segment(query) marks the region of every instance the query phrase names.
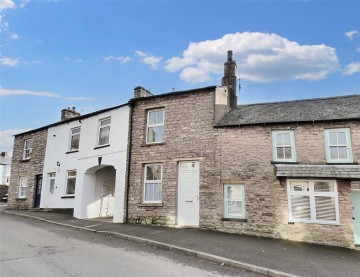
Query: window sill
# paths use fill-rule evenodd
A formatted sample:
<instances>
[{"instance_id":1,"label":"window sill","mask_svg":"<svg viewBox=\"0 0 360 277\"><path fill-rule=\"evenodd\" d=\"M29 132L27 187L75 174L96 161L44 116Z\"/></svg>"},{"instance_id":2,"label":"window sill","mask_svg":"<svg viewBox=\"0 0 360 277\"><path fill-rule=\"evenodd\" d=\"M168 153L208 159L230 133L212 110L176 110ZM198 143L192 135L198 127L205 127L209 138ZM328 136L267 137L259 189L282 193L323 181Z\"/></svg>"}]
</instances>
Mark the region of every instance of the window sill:
<instances>
[{"instance_id":1,"label":"window sill","mask_svg":"<svg viewBox=\"0 0 360 277\"><path fill-rule=\"evenodd\" d=\"M285 161L271 161L271 164L299 164L299 162Z\"/></svg>"},{"instance_id":2,"label":"window sill","mask_svg":"<svg viewBox=\"0 0 360 277\"><path fill-rule=\"evenodd\" d=\"M31 160L31 158L26 158L28 159L21 159L20 162L27 162Z\"/></svg>"},{"instance_id":3,"label":"window sill","mask_svg":"<svg viewBox=\"0 0 360 277\"><path fill-rule=\"evenodd\" d=\"M338 222L322 222L306 221L290 221L289 220L288 225L303 224L310 224L327 225L339 226L342 225Z\"/></svg>"},{"instance_id":4,"label":"window sill","mask_svg":"<svg viewBox=\"0 0 360 277\"><path fill-rule=\"evenodd\" d=\"M163 203L142 203L140 204L136 205L139 207L163 207Z\"/></svg>"},{"instance_id":5,"label":"window sill","mask_svg":"<svg viewBox=\"0 0 360 277\"><path fill-rule=\"evenodd\" d=\"M65 195L67 196L62 196L61 199L75 198L75 195Z\"/></svg>"},{"instance_id":6,"label":"window sill","mask_svg":"<svg viewBox=\"0 0 360 277\"><path fill-rule=\"evenodd\" d=\"M69 154L79 152L79 150L77 149L75 150L71 150L65 153L65 154Z\"/></svg>"},{"instance_id":7,"label":"window sill","mask_svg":"<svg viewBox=\"0 0 360 277\"><path fill-rule=\"evenodd\" d=\"M158 143L150 143L141 145L141 147L147 147L161 145L166 145L166 143L164 142L160 142Z\"/></svg>"},{"instance_id":8,"label":"window sill","mask_svg":"<svg viewBox=\"0 0 360 277\"><path fill-rule=\"evenodd\" d=\"M357 165L360 163L354 162L327 162L326 165Z\"/></svg>"},{"instance_id":9,"label":"window sill","mask_svg":"<svg viewBox=\"0 0 360 277\"><path fill-rule=\"evenodd\" d=\"M105 144L107 145L103 145L95 147L94 150L103 148L110 147L110 144Z\"/></svg>"},{"instance_id":10,"label":"window sill","mask_svg":"<svg viewBox=\"0 0 360 277\"><path fill-rule=\"evenodd\" d=\"M28 198L26 197L17 197L16 200L26 200Z\"/></svg>"},{"instance_id":11,"label":"window sill","mask_svg":"<svg viewBox=\"0 0 360 277\"><path fill-rule=\"evenodd\" d=\"M243 218L221 218L221 221L227 221L242 222L247 222L247 219Z\"/></svg>"}]
</instances>

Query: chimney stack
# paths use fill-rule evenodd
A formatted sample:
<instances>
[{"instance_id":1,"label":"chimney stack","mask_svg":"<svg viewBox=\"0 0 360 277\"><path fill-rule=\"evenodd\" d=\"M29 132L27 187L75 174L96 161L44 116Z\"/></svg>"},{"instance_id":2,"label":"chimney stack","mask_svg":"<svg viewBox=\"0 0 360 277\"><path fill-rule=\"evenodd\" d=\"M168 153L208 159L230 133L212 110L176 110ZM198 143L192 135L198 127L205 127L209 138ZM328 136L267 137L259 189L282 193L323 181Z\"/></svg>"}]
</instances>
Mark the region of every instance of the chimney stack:
<instances>
[{"instance_id":1,"label":"chimney stack","mask_svg":"<svg viewBox=\"0 0 360 277\"><path fill-rule=\"evenodd\" d=\"M153 94L151 92L140 86L134 88L134 98L139 98L153 96Z\"/></svg>"},{"instance_id":2,"label":"chimney stack","mask_svg":"<svg viewBox=\"0 0 360 277\"><path fill-rule=\"evenodd\" d=\"M62 109L61 112L61 121L67 120L67 119L80 116L80 113L75 110L75 107L72 107L72 110L69 106L67 109Z\"/></svg>"},{"instance_id":3,"label":"chimney stack","mask_svg":"<svg viewBox=\"0 0 360 277\"><path fill-rule=\"evenodd\" d=\"M236 108L237 106L237 96L236 94L237 80L235 72L236 72L236 63L233 59L233 53L231 49L227 53L227 60L224 64L224 76L222 79L222 86L228 86L229 92L229 104L231 109Z\"/></svg>"}]
</instances>

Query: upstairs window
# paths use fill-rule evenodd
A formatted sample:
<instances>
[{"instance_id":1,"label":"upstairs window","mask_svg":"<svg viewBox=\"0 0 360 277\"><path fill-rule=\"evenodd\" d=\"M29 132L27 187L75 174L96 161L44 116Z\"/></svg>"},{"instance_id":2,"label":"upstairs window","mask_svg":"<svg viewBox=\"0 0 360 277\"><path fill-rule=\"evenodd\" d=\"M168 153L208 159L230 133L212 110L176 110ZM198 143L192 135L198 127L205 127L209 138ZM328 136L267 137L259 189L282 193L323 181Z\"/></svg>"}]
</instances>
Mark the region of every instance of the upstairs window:
<instances>
[{"instance_id":1,"label":"upstairs window","mask_svg":"<svg viewBox=\"0 0 360 277\"><path fill-rule=\"evenodd\" d=\"M145 164L144 189L144 203L161 203L162 180L162 165L160 164L147 164L146 166Z\"/></svg>"},{"instance_id":2,"label":"upstairs window","mask_svg":"<svg viewBox=\"0 0 360 277\"><path fill-rule=\"evenodd\" d=\"M164 111L165 110L162 109L158 110L152 110L148 111L147 116L147 123L146 142L147 144L158 143L159 143L163 142L164 130Z\"/></svg>"},{"instance_id":3,"label":"upstairs window","mask_svg":"<svg viewBox=\"0 0 360 277\"><path fill-rule=\"evenodd\" d=\"M76 176L76 170L72 170L67 172L67 181L66 194L69 195L73 195L75 194Z\"/></svg>"},{"instance_id":4,"label":"upstairs window","mask_svg":"<svg viewBox=\"0 0 360 277\"><path fill-rule=\"evenodd\" d=\"M30 159L32 151L32 147L33 141L32 139L27 139L29 140L25 140L24 145L23 157L24 161L26 159Z\"/></svg>"},{"instance_id":5,"label":"upstairs window","mask_svg":"<svg viewBox=\"0 0 360 277\"><path fill-rule=\"evenodd\" d=\"M54 194L55 184L55 180L56 174L55 172L53 173L49 173L49 190L50 194Z\"/></svg>"},{"instance_id":6,"label":"upstairs window","mask_svg":"<svg viewBox=\"0 0 360 277\"><path fill-rule=\"evenodd\" d=\"M26 177L20 177L19 182L19 198L26 198L27 186L27 181Z\"/></svg>"},{"instance_id":7,"label":"upstairs window","mask_svg":"<svg viewBox=\"0 0 360 277\"><path fill-rule=\"evenodd\" d=\"M295 144L294 131L290 130L280 130L278 131L273 131L272 134L272 139L273 161L275 162L296 162L296 151Z\"/></svg>"},{"instance_id":8,"label":"upstairs window","mask_svg":"<svg viewBox=\"0 0 360 277\"><path fill-rule=\"evenodd\" d=\"M351 163L353 162L351 142L350 132L350 128L344 128L340 129L325 129L325 141L326 155L326 159L328 163Z\"/></svg>"},{"instance_id":9,"label":"upstairs window","mask_svg":"<svg viewBox=\"0 0 360 277\"><path fill-rule=\"evenodd\" d=\"M98 146L108 145L109 143L110 130L111 118L106 118L99 121L99 131L98 142Z\"/></svg>"},{"instance_id":10,"label":"upstairs window","mask_svg":"<svg viewBox=\"0 0 360 277\"><path fill-rule=\"evenodd\" d=\"M82 128L79 127L71 129L70 136L70 151L78 150L79 148L80 135L81 129Z\"/></svg>"}]
</instances>

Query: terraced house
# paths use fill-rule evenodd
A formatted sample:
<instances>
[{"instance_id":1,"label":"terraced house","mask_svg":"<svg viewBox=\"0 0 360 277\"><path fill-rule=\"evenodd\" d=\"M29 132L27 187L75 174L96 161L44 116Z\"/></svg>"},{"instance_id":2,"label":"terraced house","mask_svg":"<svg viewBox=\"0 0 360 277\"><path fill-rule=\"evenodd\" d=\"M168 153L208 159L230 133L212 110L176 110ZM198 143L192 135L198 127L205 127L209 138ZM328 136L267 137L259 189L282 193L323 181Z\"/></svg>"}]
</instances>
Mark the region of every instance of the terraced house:
<instances>
[{"instance_id":1,"label":"terraced house","mask_svg":"<svg viewBox=\"0 0 360 277\"><path fill-rule=\"evenodd\" d=\"M87 218L113 216L113 222L124 222L208 229L226 232L285 239L353 248L360 244L360 95L245 105L238 105L237 92L236 64L229 50L221 85L155 95L142 87L135 88L134 97L128 104L73 118L16 136L9 202L10 208L25 208L38 206L34 191L41 191L40 208L73 208L75 218ZM44 181L41 190L38 185L43 177Z\"/></svg>"}]
</instances>

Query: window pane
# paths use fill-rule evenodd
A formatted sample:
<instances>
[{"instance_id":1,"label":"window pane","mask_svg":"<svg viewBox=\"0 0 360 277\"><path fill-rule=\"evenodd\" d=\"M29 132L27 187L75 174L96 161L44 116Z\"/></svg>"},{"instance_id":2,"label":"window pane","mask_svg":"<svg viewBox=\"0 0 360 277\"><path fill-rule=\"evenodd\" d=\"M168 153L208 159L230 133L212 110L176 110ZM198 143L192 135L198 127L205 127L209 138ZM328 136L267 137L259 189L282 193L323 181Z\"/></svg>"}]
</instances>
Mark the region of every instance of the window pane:
<instances>
[{"instance_id":1,"label":"window pane","mask_svg":"<svg viewBox=\"0 0 360 277\"><path fill-rule=\"evenodd\" d=\"M68 177L75 176L76 176L76 171L68 171Z\"/></svg>"},{"instance_id":2,"label":"window pane","mask_svg":"<svg viewBox=\"0 0 360 277\"><path fill-rule=\"evenodd\" d=\"M24 187L21 187L20 190L19 196L22 197L26 197L26 189L28 188Z\"/></svg>"},{"instance_id":3,"label":"window pane","mask_svg":"<svg viewBox=\"0 0 360 277\"><path fill-rule=\"evenodd\" d=\"M347 145L346 134L346 132L338 132L338 141L339 145Z\"/></svg>"},{"instance_id":4,"label":"window pane","mask_svg":"<svg viewBox=\"0 0 360 277\"><path fill-rule=\"evenodd\" d=\"M80 133L80 128L77 128L72 130L72 134L76 134Z\"/></svg>"},{"instance_id":5,"label":"window pane","mask_svg":"<svg viewBox=\"0 0 360 277\"><path fill-rule=\"evenodd\" d=\"M294 191L309 191L309 182L305 181L291 181L290 184L291 186L291 190Z\"/></svg>"},{"instance_id":6,"label":"window pane","mask_svg":"<svg viewBox=\"0 0 360 277\"><path fill-rule=\"evenodd\" d=\"M291 147L286 147L285 149L284 147L285 155L285 159L291 159L292 158Z\"/></svg>"},{"instance_id":7,"label":"window pane","mask_svg":"<svg viewBox=\"0 0 360 277\"><path fill-rule=\"evenodd\" d=\"M55 183L55 179L51 179L50 182L49 191L50 193L54 193Z\"/></svg>"},{"instance_id":8,"label":"window pane","mask_svg":"<svg viewBox=\"0 0 360 277\"><path fill-rule=\"evenodd\" d=\"M233 214L240 215L242 214L242 202L240 201L228 201L228 209L227 214L229 215Z\"/></svg>"},{"instance_id":9,"label":"window pane","mask_svg":"<svg viewBox=\"0 0 360 277\"><path fill-rule=\"evenodd\" d=\"M284 159L285 157L284 153L284 149L282 147L278 147L276 148L277 154L277 159Z\"/></svg>"},{"instance_id":10,"label":"window pane","mask_svg":"<svg viewBox=\"0 0 360 277\"><path fill-rule=\"evenodd\" d=\"M227 186L227 194L228 200L242 200L242 196L241 187L239 186Z\"/></svg>"},{"instance_id":11,"label":"window pane","mask_svg":"<svg viewBox=\"0 0 360 277\"><path fill-rule=\"evenodd\" d=\"M163 140L163 136L164 128L163 126L159 126L157 127L149 127L148 130L148 142L162 142Z\"/></svg>"},{"instance_id":12,"label":"window pane","mask_svg":"<svg viewBox=\"0 0 360 277\"><path fill-rule=\"evenodd\" d=\"M99 145L102 145L109 144L109 133L100 133L99 136Z\"/></svg>"},{"instance_id":13,"label":"window pane","mask_svg":"<svg viewBox=\"0 0 360 277\"><path fill-rule=\"evenodd\" d=\"M291 145L291 138L290 133L284 133L283 135L284 141L284 145Z\"/></svg>"},{"instance_id":14,"label":"window pane","mask_svg":"<svg viewBox=\"0 0 360 277\"><path fill-rule=\"evenodd\" d=\"M338 159L338 147L330 147L330 158L333 159Z\"/></svg>"},{"instance_id":15,"label":"window pane","mask_svg":"<svg viewBox=\"0 0 360 277\"><path fill-rule=\"evenodd\" d=\"M165 113L162 111L157 111L156 114L157 115L156 118L156 123L158 124L162 124L164 121L163 114Z\"/></svg>"},{"instance_id":16,"label":"window pane","mask_svg":"<svg viewBox=\"0 0 360 277\"><path fill-rule=\"evenodd\" d=\"M145 183L145 187L144 200L146 202L157 202L161 201L161 184L159 183Z\"/></svg>"},{"instance_id":17,"label":"window pane","mask_svg":"<svg viewBox=\"0 0 360 277\"><path fill-rule=\"evenodd\" d=\"M147 165L146 168L146 180L148 181L157 180L161 180L161 165Z\"/></svg>"},{"instance_id":18,"label":"window pane","mask_svg":"<svg viewBox=\"0 0 360 277\"><path fill-rule=\"evenodd\" d=\"M309 196L304 196L292 195L291 198L291 207L292 219L302 219L309 220L311 219L310 208L310 200Z\"/></svg>"},{"instance_id":19,"label":"window pane","mask_svg":"<svg viewBox=\"0 0 360 277\"><path fill-rule=\"evenodd\" d=\"M78 135L73 135L71 139L71 144L70 148L71 150L78 149L79 147L80 134L76 134Z\"/></svg>"},{"instance_id":20,"label":"window pane","mask_svg":"<svg viewBox=\"0 0 360 277\"><path fill-rule=\"evenodd\" d=\"M337 137L337 132L329 131L329 141L330 145L336 145L338 144Z\"/></svg>"},{"instance_id":21,"label":"window pane","mask_svg":"<svg viewBox=\"0 0 360 277\"><path fill-rule=\"evenodd\" d=\"M338 147L339 159L347 159L348 157L347 151L347 147Z\"/></svg>"},{"instance_id":22,"label":"window pane","mask_svg":"<svg viewBox=\"0 0 360 277\"><path fill-rule=\"evenodd\" d=\"M329 197L317 196L315 197L316 213L316 220L332 221L336 221L336 219L335 198L333 197Z\"/></svg>"},{"instance_id":23,"label":"window pane","mask_svg":"<svg viewBox=\"0 0 360 277\"><path fill-rule=\"evenodd\" d=\"M102 126L109 125L111 123L111 119L110 118L108 119L102 120L100 124Z\"/></svg>"},{"instance_id":24,"label":"window pane","mask_svg":"<svg viewBox=\"0 0 360 277\"><path fill-rule=\"evenodd\" d=\"M57 176L56 175L56 173L51 173L49 174L50 178Z\"/></svg>"},{"instance_id":25,"label":"window pane","mask_svg":"<svg viewBox=\"0 0 360 277\"><path fill-rule=\"evenodd\" d=\"M76 178L69 178L67 181L67 187L66 194L75 194L75 188Z\"/></svg>"},{"instance_id":26,"label":"window pane","mask_svg":"<svg viewBox=\"0 0 360 277\"><path fill-rule=\"evenodd\" d=\"M100 128L100 133L106 133L110 131L110 126L108 126Z\"/></svg>"},{"instance_id":27,"label":"window pane","mask_svg":"<svg viewBox=\"0 0 360 277\"><path fill-rule=\"evenodd\" d=\"M283 139L283 135L281 132L280 134L276 134L276 145L278 146L282 146L284 144Z\"/></svg>"},{"instance_id":28,"label":"window pane","mask_svg":"<svg viewBox=\"0 0 360 277\"><path fill-rule=\"evenodd\" d=\"M150 111L149 114L148 121L149 119L148 123L149 125L156 124L157 122L157 112L155 111Z\"/></svg>"},{"instance_id":29,"label":"window pane","mask_svg":"<svg viewBox=\"0 0 360 277\"><path fill-rule=\"evenodd\" d=\"M334 192L334 184L329 182L315 182L314 185L314 191L317 192Z\"/></svg>"}]
</instances>

